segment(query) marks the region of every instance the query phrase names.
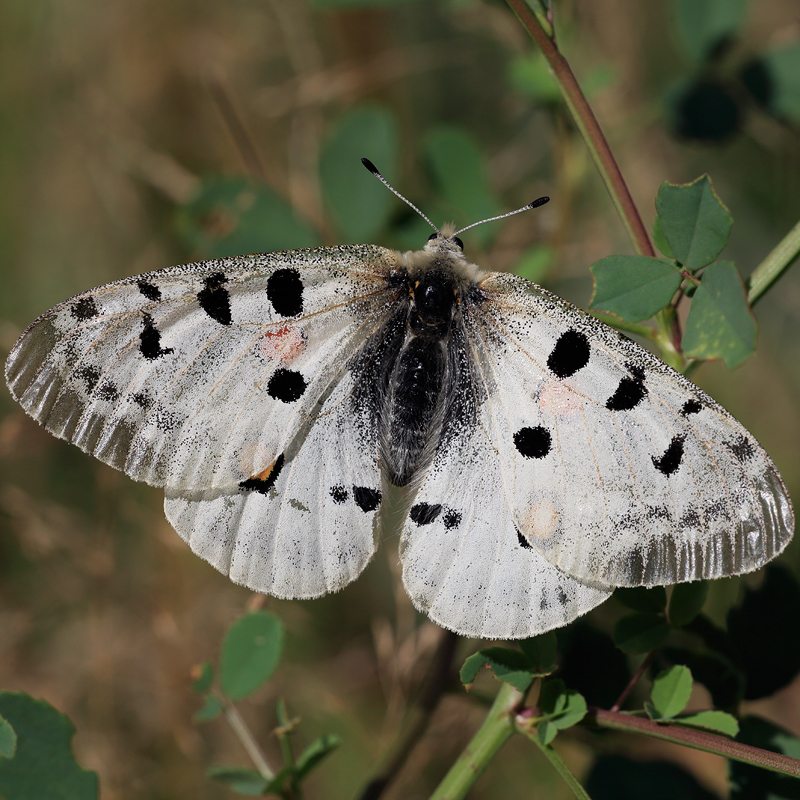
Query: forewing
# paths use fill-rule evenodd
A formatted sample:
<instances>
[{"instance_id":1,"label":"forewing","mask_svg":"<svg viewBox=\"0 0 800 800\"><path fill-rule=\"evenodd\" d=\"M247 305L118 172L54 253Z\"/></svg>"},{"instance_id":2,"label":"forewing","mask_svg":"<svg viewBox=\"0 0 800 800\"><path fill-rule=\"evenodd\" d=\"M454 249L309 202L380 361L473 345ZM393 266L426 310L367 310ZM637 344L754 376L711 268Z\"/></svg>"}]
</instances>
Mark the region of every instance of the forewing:
<instances>
[{"instance_id":1,"label":"forewing","mask_svg":"<svg viewBox=\"0 0 800 800\"><path fill-rule=\"evenodd\" d=\"M506 495L497 450L490 439L485 401L475 417L466 412L460 427L454 422L446 444L439 448L430 469L421 484L404 527L401 546L404 585L415 606L439 624L462 635L490 639L527 638L564 625L606 600L611 590L596 583L582 581L561 572L524 540L516 529Z\"/></svg>"},{"instance_id":2,"label":"forewing","mask_svg":"<svg viewBox=\"0 0 800 800\"><path fill-rule=\"evenodd\" d=\"M775 466L753 436L710 397L643 348L555 296L516 276L493 274L482 281L483 302L471 306L466 323L487 392L488 424L502 472L502 486L510 501L514 520L527 542L559 568L579 578L611 585L657 585L737 574L756 569L779 553L792 537L794 521L790 499Z\"/></svg>"},{"instance_id":3,"label":"forewing","mask_svg":"<svg viewBox=\"0 0 800 800\"><path fill-rule=\"evenodd\" d=\"M358 418L353 407L353 374L347 370L317 412L265 471L236 489L190 491L165 488L165 511L168 519L192 550L234 581L252 589L282 598L312 598L340 589L358 576L377 548L381 497L377 450L377 436L368 418Z\"/></svg>"},{"instance_id":4,"label":"forewing","mask_svg":"<svg viewBox=\"0 0 800 800\"><path fill-rule=\"evenodd\" d=\"M348 353L360 346L394 301L385 279L395 260L392 252L379 247L361 246L287 252L210 261L154 272L102 286L55 307L29 327L12 350L5 369L9 387L26 411L53 433L139 480L180 489L231 488L267 468L307 424L340 377Z\"/></svg>"}]
</instances>

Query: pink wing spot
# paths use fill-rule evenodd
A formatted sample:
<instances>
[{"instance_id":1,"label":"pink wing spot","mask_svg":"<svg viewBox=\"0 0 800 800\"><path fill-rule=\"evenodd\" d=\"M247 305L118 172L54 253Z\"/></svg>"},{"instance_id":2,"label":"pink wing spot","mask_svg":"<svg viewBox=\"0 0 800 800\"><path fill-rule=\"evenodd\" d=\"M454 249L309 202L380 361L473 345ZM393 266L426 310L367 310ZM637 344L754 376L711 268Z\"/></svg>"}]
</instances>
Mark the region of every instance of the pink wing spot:
<instances>
[{"instance_id":1,"label":"pink wing spot","mask_svg":"<svg viewBox=\"0 0 800 800\"><path fill-rule=\"evenodd\" d=\"M558 530L559 514L556 506L550 499L543 499L528 506L524 514L521 534L529 541L534 537L543 540L547 539Z\"/></svg>"},{"instance_id":2,"label":"pink wing spot","mask_svg":"<svg viewBox=\"0 0 800 800\"><path fill-rule=\"evenodd\" d=\"M268 360L276 360L283 363L290 362L299 356L306 349L306 340L302 330L295 326L286 324L278 327L269 329L259 340L257 344L259 355Z\"/></svg>"},{"instance_id":3,"label":"pink wing spot","mask_svg":"<svg viewBox=\"0 0 800 800\"><path fill-rule=\"evenodd\" d=\"M557 382L548 382L543 385L538 393L539 405L542 410L557 416L563 416L580 411L582 404L582 397L561 383Z\"/></svg>"}]
</instances>

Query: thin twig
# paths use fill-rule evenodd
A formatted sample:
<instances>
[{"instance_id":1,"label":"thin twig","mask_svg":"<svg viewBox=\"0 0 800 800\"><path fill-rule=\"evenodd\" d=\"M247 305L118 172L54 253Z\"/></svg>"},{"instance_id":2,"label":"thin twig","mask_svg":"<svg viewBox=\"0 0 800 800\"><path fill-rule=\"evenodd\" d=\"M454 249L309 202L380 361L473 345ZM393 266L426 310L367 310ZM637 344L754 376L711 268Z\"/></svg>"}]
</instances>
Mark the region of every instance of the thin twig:
<instances>
[{"instance_id":1,"label":"thin twig","mask_svg":"<svg viewBox=\"0 0 800 800\"><path fill-rule=\"evenodd\" d=\"M410 714L412 719L394 745L392 754L376 776L371 779L359 796L359 800L377 800L393 780L406 762L413 749L422 737L430 722L432 716L452 679L452 664L459 637L450 631L442 629L441 636L430 670L427 682L421 693L415 709Z\"/></svg>"},{"instance_id":2,"label":"thin twig","mask_svg":"<svg viewBox=\"0 0 800 800\"><path fill-rule=\"evenodd\" d=\"M520 720L517 729L538 747L550 763L556 770L575 795L580 800L591 800L582 785L569 769L555 749L550 744L544 745L539 737L537 728L526 725L524 720Z\"/></svg>"},{"instance_id":3,"label":"thin twig","mask_svg":"<svg viewBox=\"0 0 800 800\"><path fill-rule=\"evenodd\" d=\"M208 80L209 90L234 141L250 176L261 183L266 183L266 176L262 162L254 143L231 99L222 79L216 75L212 75Z\"/></svg>"},{"instance_id":4,"label":"thin twig","mask_svg":"<svg viewBox=\"0 0 800 800\"><path fill-rule=\"evenodd\" d=\"M250 757L258 771L265 780L270 781L275 777L275 773L270 766L250 730L229 698L220 692L216 697L221 701L226 719L229 723Z\"/></svg>"},{"instance_id":5,"label":"thin twig","mask_svg":"<svg viewBox=\"0 0 800 800\"><path fill-rule=\"evenodd\" d=\"M654 650L649 652L611 709L612 712L618 712L632 690L650 666L657 651Z\"/></svg>"}]
</instances>

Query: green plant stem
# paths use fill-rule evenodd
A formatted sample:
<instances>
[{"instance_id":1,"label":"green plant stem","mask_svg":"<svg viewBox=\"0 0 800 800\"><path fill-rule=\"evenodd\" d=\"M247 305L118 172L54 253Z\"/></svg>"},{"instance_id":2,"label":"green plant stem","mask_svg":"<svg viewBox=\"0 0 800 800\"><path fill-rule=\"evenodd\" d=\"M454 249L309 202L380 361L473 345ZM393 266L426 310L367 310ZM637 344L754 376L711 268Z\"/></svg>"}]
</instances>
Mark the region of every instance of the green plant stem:
<instances>
[{"instance_id":1,"label":"green plant stem","mask_svg":"<svg viewBox=\"0 0 800 800\"><path fill-rule=\"evenodd\" d=\"M524 735L536 745L567 784L575 796L581 800L591 800L583 787L564 762L552 746L543 744L539 738L538 731L535 727L528 725L523 721L518 724L517 730Z\"/></svg>"},{"instance_id":2,"label":"green plant stem","mask_svg":"<svg viewBox=\"0 0 800 800\"><path fill-rule=\"evenodd\" d=\"M591 708L584 721L601 728L641 734L712 753L793 777L800 777L800 760L745 744L702 730L686 728L680 726L659 724L651 720L623 713Z\"/></svg>"},{"instance_id":3,"label":"green plant stem","mask_svg":"<svg viewBox=\"0 0 800 800\"><path fill-rule=\"evenodd\" d=\"M222 703L225 716L229 723L250 757L258 771L265 780L270 781L275 777L275 773L267 762L256 741L246 724L229 698L221 693L216 696Z\"/></svg>"},{"instance_id":4,"label":"green plant stem","mask_svg":"<svg viewBox=\"0 0 800 800\"><path fill-rule=\"evenodd\" d=\"M515 719L516 711L524 699L524 695L509 684L503 681L493 704L484 721L472 739L431 796L430 800L458 800L464 798L502 746L516 732Z\"/></svg>"},{"instance_id":5,"label":"green plant stem","mask_svg":"<svg viewBox=\"0 0 800 800\"><path fill-rule=\"evenodd\" d=\"M559 51L551 27L549 34L537 16L523 0L506 0L541 49L546 59L573 118L588 148L614 203L637 253L655 258L655 253L646 230L616 161L596 118L583 93L567 61Z\"/></svg>"},{"instance_id":6,"label":"green plant stem","mask_svg":"<svg viewBox=\"0 0 800 800\"><path fill-rule=\"evenodd\" d=\"M780 276L800 254L800 222L798 222L781 241L755 269L748 279L748 300L752 306Z\"/></svg>"}]
</instances>

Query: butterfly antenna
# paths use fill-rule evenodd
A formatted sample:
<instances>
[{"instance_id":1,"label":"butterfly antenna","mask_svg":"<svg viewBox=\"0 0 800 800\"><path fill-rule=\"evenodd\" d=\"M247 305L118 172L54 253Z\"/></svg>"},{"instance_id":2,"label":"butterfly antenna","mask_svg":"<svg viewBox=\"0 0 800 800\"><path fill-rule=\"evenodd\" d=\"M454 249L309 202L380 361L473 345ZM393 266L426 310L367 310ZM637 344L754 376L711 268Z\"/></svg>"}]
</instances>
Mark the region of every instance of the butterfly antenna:
<instances>
[{"instance_id":1,"label":"butterfly antenna","mask_svg":"<svg viewBox=\"0 0 800 800\"><path fill-rule=\"evenodd\" d=\"M397 191L381 174L370 160L366 158L361 159L363 165L389 189L393 193L415 211L438 233L441 231L433 224L427 216L423 213L412 203Z\"/></svg>"},{"instance_id":2,"label":"butterfly antenna","mask_svg":"<svg viewBox=\"0 0 800 800\"><path fill-rule=\"evenodd\" d=\"M459 234L469 229L481 224L505 218L528 210L540 207L549 202L550 198L546 196L543 196L516 210L476 222L455 232L455 235Z\"/></svg>"}]
</instances>

